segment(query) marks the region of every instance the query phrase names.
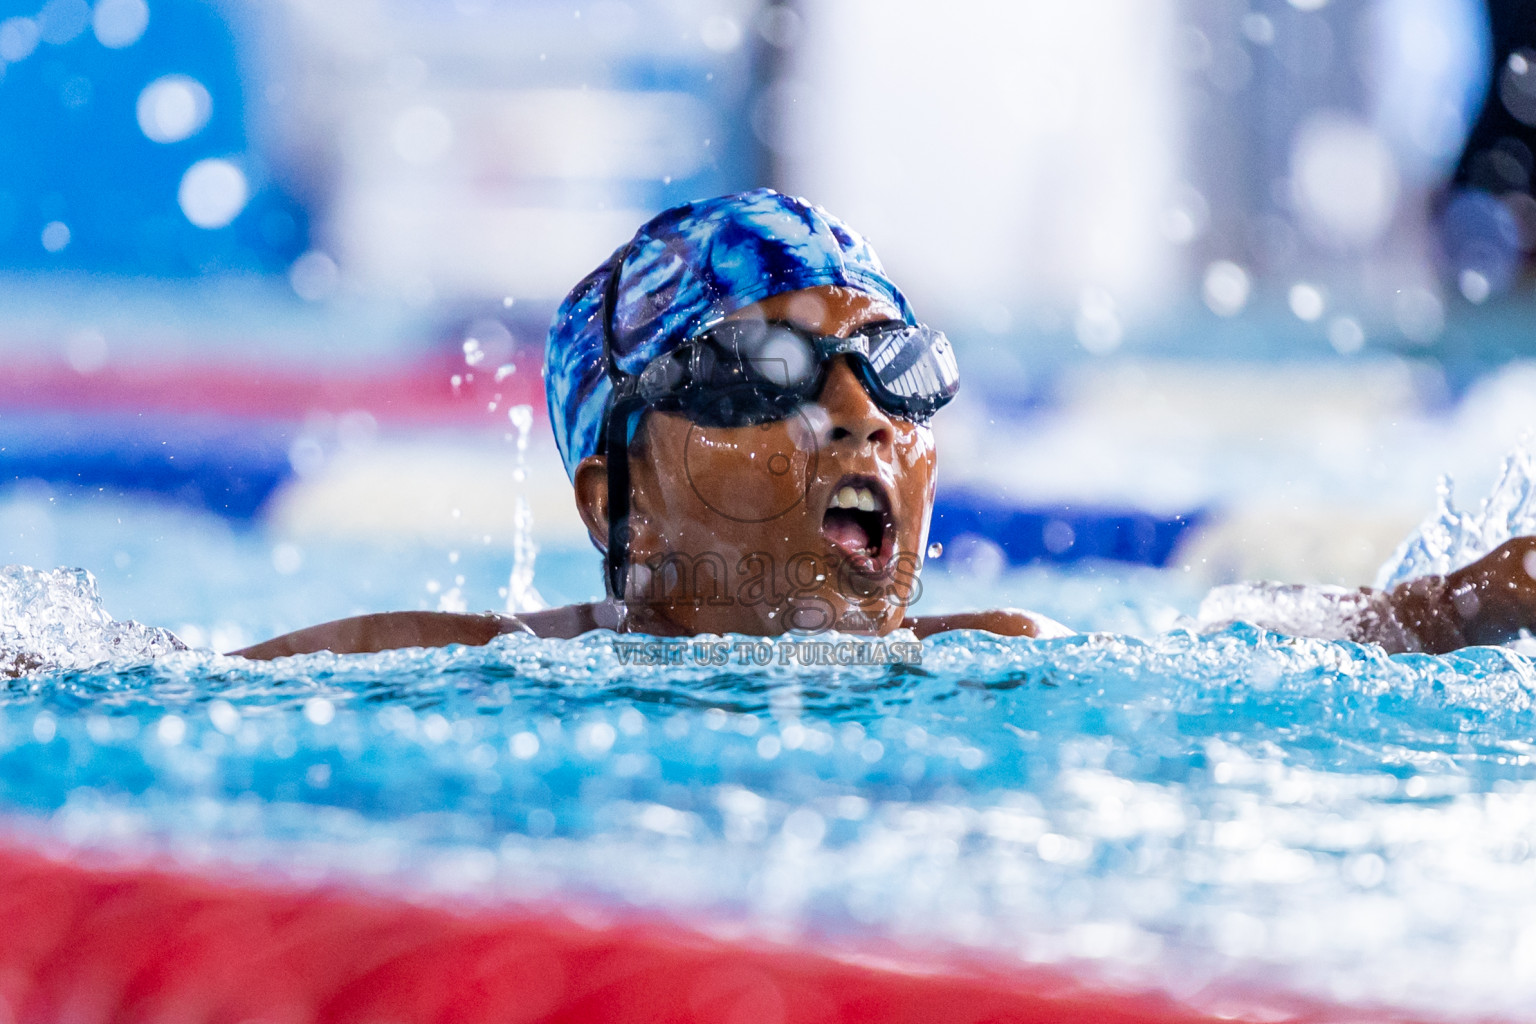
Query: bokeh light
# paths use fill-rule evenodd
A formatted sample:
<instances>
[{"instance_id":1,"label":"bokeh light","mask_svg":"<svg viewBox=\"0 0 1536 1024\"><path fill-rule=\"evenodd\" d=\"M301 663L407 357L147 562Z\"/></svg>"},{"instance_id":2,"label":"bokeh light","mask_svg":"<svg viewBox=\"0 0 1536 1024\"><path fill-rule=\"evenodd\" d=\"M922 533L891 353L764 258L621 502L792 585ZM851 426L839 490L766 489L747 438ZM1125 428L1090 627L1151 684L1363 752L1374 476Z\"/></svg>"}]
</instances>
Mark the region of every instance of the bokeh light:
<instances>
[{"instance_id":1,"label":"bokeh light","mask_svg":"<svg viewBox=\"0 0 1536 1024\"><path fill-rule=\"evenodd\" d=\"M40 31L37 22L30 18L12 17L0 22L0 59L13 63L21 61L30 56L36 48L40 40Z\"/></svg>"},{"instance_id":2,"label":"bokeh light","mask_svg":"<svg viewBox=\"0 0 1536 1024\"><path fill-rule=\"evenodd\" d=\"M148 84L139 95L136 108L138 125L146 138L159 143L179 142L194 135L206 125L212 112L212 101L207 89L198 81L186 75L173 74L161 77Z\"/></svg>"},{"instance_id":3,"label":"bokeh light","mask_svg":"<svg viewBox=\"0 0 1536 1024\"><path fill-rule=\"evenodd\" d=\"M1311 116L1297 131L1291 161L1296 201L1306 225L1322 239L1343 246L1366 246L1378 239L1393 217L1399 191L1399 180L1393 156L1381 138L1368 127L1340 113L1326 111Z\"/></svg>"},{"instance_id":4,"label":"bokeh light","mask_svg":"<svg viewBox=\"0 0 1536 1024\"><path fill-rule=\"evenodd\" d=\"M177 196L180 208L190 222L200 228L215 229L228 225L244 208L249 196L247 178L237 165L226 159L210 158L195 162L182 177Z\"/></svg>"},{"instance_id":5,"label":"bokeh light","mask_svg":"<svg viewBox=\"0 0 1536 1024\"><path fill-rule=\"evenodd\" d=\"M1248 272L1241 266L1229 260L1219 260L1209 265L1206 270L1203 291L1205 302L1213 312L1220 316L1231 317L1241 312L1248 302L1251 288L1251 280Z\"/></svg>"},{"instance_id":6,"label":"bokeh light","mask_svg":"<svg viewBox=\"0 0 1536 1024\"><path fill-rule=\"evenodd\" d=\"M110 49L119 49L133 45L141 38L148 26L149 10L146 0L98 0L93 12L91 23L93 32L99 44Z\"/></svg>"}]
</instances>

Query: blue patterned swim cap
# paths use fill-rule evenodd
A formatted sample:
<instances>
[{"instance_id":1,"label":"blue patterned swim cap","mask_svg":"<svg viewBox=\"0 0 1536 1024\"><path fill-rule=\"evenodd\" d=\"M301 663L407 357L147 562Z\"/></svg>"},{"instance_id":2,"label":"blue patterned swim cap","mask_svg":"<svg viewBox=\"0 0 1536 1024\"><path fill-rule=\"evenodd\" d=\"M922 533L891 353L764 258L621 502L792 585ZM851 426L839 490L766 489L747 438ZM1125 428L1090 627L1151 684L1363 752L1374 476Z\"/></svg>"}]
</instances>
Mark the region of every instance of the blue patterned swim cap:
<instances>
[{"instance_id":1,"label":"blue patterned swim cap","mask_svg":"<svg viewBox=\"0 0 1536 1024\"><path fill-rule=\"evenodd\" d=\"M893 303L907 323L916 323L911 308L864 239L838 219L807 202L766 188L685 204L666 210L641 227L634 238L578 284L559 307L549 333L545 369L549 418L568 475L573 479L580 460L597 453L612 384L605 372L603 355L605 304L610 275L618 273L613 324L614 360L621 371L632 374L731 312L777 294L811 287L833 285L854 288Z\"/></svg>"}]
</instances>

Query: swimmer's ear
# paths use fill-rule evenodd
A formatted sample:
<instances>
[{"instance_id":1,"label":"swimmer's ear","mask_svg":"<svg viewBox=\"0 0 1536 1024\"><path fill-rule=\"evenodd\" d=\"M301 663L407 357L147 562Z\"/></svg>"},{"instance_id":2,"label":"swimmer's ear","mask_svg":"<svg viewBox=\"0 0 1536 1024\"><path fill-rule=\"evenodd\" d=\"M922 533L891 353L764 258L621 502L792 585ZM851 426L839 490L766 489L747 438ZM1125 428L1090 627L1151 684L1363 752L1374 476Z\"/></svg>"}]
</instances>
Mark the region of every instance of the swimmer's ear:
<instances>
[{"instance_id":1,"label":"swimmer's ear","mask_svg":"<svg viewBox=\"0 0 1536 1024\"><path fill-rule=\"evenodd\" d=\"M606 553L609 533L609 511L606 457L599 455L592 455L581 460L576 469L574 481L575 497L579 514L596 546Z\"/></svg>"}]
</instances>

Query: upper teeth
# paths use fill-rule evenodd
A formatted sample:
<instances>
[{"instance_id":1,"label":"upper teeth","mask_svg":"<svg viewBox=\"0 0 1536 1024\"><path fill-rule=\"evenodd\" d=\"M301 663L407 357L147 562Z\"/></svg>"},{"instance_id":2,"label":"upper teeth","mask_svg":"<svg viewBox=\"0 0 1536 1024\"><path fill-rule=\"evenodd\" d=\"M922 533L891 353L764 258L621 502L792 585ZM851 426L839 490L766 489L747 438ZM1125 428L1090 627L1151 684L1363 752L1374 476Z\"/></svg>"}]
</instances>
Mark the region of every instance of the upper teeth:
<instances>
[{"instance_id":1,"label":"upper teeth","mask_svg":"<svg viewBox=\"0 0 1536 1024\"><path fill-rule=\"evenodd\" d=\"M829 507L836 508L855 509L866 512L872 512L882 509L882 504L873 491L868 488L845 485L832 495Z\"/></svg>"}]
</instances>

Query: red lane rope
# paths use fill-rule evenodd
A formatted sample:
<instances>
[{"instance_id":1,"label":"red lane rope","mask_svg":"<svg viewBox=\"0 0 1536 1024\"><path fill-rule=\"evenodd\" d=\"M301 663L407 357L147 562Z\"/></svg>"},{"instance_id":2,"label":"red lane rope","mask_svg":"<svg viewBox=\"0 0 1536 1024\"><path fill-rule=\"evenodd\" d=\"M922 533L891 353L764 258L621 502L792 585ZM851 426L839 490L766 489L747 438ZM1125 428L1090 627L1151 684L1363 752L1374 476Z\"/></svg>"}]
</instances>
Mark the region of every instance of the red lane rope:
<instances>
[{"instance_id":1,"label":"red lane rope","mask_svg":"<svg viewBox=\"0 0 1536 1024\"><path fill-rule=\"evenodd\" d=\"M510 908L461 913L350 891L302 892L149 869L94 870L9 846L0 849L0 1020L20 1022L178 1022L294 1024L596 1022L767 1024L856 1021L926 1024L1033 1021L1067 1024L1188 1024L1219 1019L1182 1008L1164 996L1097 993L1058 973L954 967L943 973L910 973L799 950L707 939L673 924L631 921L601 928L585 927L554 913ZM1327 1020L1338 1015L1304 1010L1292 1020Z\"/></svg>"},{"instance_id":2,"label":"red lane rope","mask_svg":"<svg viewBox=\"0 0 1536 1024\"><path fill-rule=\"evenodd\" d=\"M546 402L538 364L530 361L500 383L494 380L495 369L468 370L461 359L443 358L381 369L342 367L292 369L240 363L148 363L102 369L85 375L59 363L11 361L0 376L0 409L42 411L208 414L297 419L315 411L342 412L363 409L382 421L497 426L505 425L505 410L516 404L529 404L541 419ZM491 415L487 405L499 395L497 415Z\"/></svg>"}]
</instances>

